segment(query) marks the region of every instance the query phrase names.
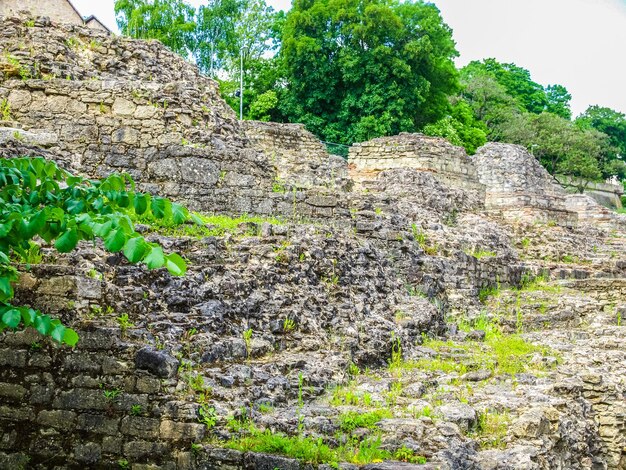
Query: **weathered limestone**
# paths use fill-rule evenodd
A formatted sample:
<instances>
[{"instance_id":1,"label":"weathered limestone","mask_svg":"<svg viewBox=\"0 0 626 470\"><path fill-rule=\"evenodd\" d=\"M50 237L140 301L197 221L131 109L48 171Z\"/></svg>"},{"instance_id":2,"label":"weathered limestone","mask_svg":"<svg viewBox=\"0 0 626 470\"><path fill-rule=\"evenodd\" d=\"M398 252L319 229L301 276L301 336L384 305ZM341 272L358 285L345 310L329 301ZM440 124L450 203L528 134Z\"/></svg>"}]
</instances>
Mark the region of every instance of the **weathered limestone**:
<instances>
[{"instance_id":1,"label":"weathered limestone","mask_svg":"<svg viewBox=\"0 0 626 470\"><path fill-rule=\"evenodd\" d=\"M288 124L254 121L242 121L242 125L253 146L265 154L277 172L277 178L304 187L316 185L332 186L336 187L345 186L347 178L347 167L345 161L340 157L329 154L324 144L300 124Z\"/></svg>"},{"instance_id":2,"label":"weathered limestone","mask_svg":"<svg viewBox=\"0 0 626 470\"><path fill-rule=\"evenodd\" d=\"M621 198L624 194L624 187L620 184L616 184L596 182L589 182L584 185L584 194L588 195L594 199L597 203L610 208L618 209L622 208ZM576 180L562 175L556 175L557 180L571 192L576 192L578 184Z\"/></svg>"},{"instance_id":3,"label":"weathered limestone","mask_svg":"<svg viewBox=\"0 0 626 470\"><path fill-rule=\"evenodd\" d=\"M350 176L358 183L363 183L373 179L380 171L402 168L413 169L431 173L442 183L448 186L484 194L484 187L478 180L475 168L463 148L454 146L444 139L417 134L403 133L397 136L377 138L366 142L356 144L351 147L349 154L349 162Z\"/></svg>"},{"instance_id":4,"label":"weathered limestone","mask_svg":"<svg viewBox=\"0 0 626 470\"><path fill-rule=\"evenodd\" d=\"M626 216L622 214L618 214L613 211L608 209L597 202L591 194L571 194L566 196L565 202L567 210L576 213L578 218L579 223L593 225L597 227L602 227L610 230L620 225L626 228Z\"/></svg>"},{"instance_id":5,"label":"weathered limestone","mask_svg":"<svg viewBox=\"0 0 626 470\"><path fill-rule=\"evenodd\" d=\"M346 412L370 412L375 407L392 413L370 429L354 429L354 436L374 436L389 452L409 448L429 461L425 465L391 461L366 465L369 470L590 469L626 469L623 350L626 334L621 318L626 316L626 250L624 230L586 225L576 228L551 224L513 223L494 216L512 211L516 196L524 202L529 220L555 220L567 202L529 156L514 146L498 146L491 161L483 148L489 190L502 193L502 206L485 211L485 190L471 158L441 139L409 134L356 145L351 155L360 190L353 190L344 160L328 156L322 144L300 126L271 123L239 123L218 94L216 85L155 42L131 41L80 28L52 25L44 20L0 19L0 44L9 54L0 56L0 98L10 102L10 119L0 124L0 156L41 155L82 174L98 176L113 171L131 171L141 187L222 214L250 213L284 217L240 224L217 234L211 225L203 235L163 237L144 224L138 227L147 237L189 260L185 278L130 264L121 255L104 252L101 244L80 243L76 251L62 255L43 243L41 263L21 265L15 303L40 308L80 331L76 349L60 348L32 331L0 334L0 468L132 468L136 470L221 468L235 470L312 468L291 458L218 448L253 421L259 429L319 439L332 446L352 438L341 431ZM469 326L484 318L542 348L519 359L525 364L545 365L545 373L499 371L499 359L488 356L487 332ZM388 368L399 356L416 361L434 359L451 362L448 366ZM535 274L563 280L532 288ZM434 336L444 341L437 351L424 342Z\"/></svg>"},{"instance_id":6,"label":"weathered limestone","mask_svg":"<svg viewBox=\"0 0 626 470\"><path fill-rule=\"evenodd\" d=\"M554 179L526 149L516 145L496 143L489 143L477 150L472 159L475 165L480 182L486 186L485 208L508 218L526 221L541 221L547 223L552 222L566 226L576 226L576 214L567 210L565 202L566 193Z\"/></svg>"}]
</instances>

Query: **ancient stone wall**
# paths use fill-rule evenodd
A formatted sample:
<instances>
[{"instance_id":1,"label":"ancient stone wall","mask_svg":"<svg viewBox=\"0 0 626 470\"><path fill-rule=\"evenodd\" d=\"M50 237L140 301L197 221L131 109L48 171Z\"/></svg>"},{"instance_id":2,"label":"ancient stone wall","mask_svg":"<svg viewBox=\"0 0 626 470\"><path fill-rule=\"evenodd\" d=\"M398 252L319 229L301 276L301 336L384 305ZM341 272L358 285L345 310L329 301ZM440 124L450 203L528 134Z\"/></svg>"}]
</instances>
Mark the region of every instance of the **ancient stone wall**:
<instances>
[{"instance_id":1,"label":"ancient stone wall","mask_svg":"<svg viewBox=\"0 0 626 470\"><path fill-rule=\"evenodd\" d=\"M7 67L0 83L0 100L7 99L11 118L27 131L35 128L58 136L57 143L50 148L59 154L66 165L88 176L100 177L114 171L128 171L140 184L141 189L160 193L184 202L194 208L212 211L225 207L238 212L263 212L264 194L271 185L272 171L264 156L249 146L233 112L219 96L216 82L200 75L198 70L156 42L133 41L74 26L52 26L43 22L29 28L16 19L6 18L0 24L0 46L6 52Z\"/></svg>"},{"instance_id":2,"label":"ancient stone wall","mask_svg":"<svg viewBox=\"0 0 626 470\"><path fill-rule=\"evenodd\" d=\"M621 184L617 184L594 182L583 182L584 189L584 193L592 197L597 203L609 208L618 209L622 208L621 198L624 194L624 189ZM557 175L558 180L570 193L574 193L578 191L577 181L567 176Z\"/></svg>"},{"instance_id":3,"label":"ancient stone wall","mask_svg":"<svg viewBox=\"0 0 626 470\"><path fill-rule=\"evenodd\" d=\"M567 210L565 202L566 194L554 179L526 149L520 146L496 143L489 143L479 149L472 158L475 165L480 182L486 186L485 208L509 218L530 221L554 222L561 225L572 226L576 224L576 214Z\"/></svg>"},{"instance_id":4,"label":"ancient stone wall","mask_svg":"<svg viewBox=\"0 0 626 470\"><path fill-rule=\"evenodd\" d=\"M344 188L348 183L347 166L345 160L340 157L329 154L324 144L300 124L289 124L252 121L243 121L242 125L247 136L255 148L264 153L276 170L278 179L303 187L318 186L325 186L337 189Z\"/></svg>"},{"instance_id":5,"label":"ancient stone wall","mask_svg":"<svg viewBox=\"0 0 626 470\"><path fill-rule=\"evenodd\" d=\"M380 171L402 168L408 168L431 173L442 183L448 186L474 192L479 199L484 198L484 188L478 180L475 169L463 148L454 146L444 139L417 134L403 133L397 136L377 138L366 142L354 144L350 149L348 159L349 163L350 175L357 183L364 183L373 179Z\"/></svg>"},{"instance_id":6,"label":"ancient stone wall","mask_svg":"<svg viewBox=\"0 0 626 470\"><path fill-rule=\"evenodd\" d=\"M626 216L617 213L601 205L589 194L568 194L565 201L567 210L576 213L578 218L579 223L591 225L611 230L619 226L626 227Z\"/></svg>"}]
</instances>

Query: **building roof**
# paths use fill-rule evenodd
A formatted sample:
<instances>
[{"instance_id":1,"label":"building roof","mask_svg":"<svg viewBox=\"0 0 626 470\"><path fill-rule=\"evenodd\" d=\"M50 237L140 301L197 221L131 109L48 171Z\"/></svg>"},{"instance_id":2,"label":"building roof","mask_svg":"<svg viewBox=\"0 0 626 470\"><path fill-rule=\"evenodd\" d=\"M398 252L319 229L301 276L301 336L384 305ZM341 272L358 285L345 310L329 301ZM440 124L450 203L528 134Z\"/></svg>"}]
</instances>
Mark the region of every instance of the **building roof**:
<instances>
[{"instance_id":1,"label":"building roof","mask_svg":"<svg viewBox=\"0 0 626 470\"><path fill-rule=\"evenodd\" d=\"M112 33L112 31L104 24L94 15L90 15L90 16L84 18L85 25L86 24L88 24L93 21L97 22L103 29L110 33Z\"/></svg>"},{"instance_id":2,"label":"building roof","mask_svg":"<svg viewBox=\"0 0 626 470\"><path fill-rule=\"evenodd\" d=\"M66 0L66 1L71 7L77 15L81 18L83 18L83 17L78 10L73 4L71 0Z\"/></svg>"}]
</instances>

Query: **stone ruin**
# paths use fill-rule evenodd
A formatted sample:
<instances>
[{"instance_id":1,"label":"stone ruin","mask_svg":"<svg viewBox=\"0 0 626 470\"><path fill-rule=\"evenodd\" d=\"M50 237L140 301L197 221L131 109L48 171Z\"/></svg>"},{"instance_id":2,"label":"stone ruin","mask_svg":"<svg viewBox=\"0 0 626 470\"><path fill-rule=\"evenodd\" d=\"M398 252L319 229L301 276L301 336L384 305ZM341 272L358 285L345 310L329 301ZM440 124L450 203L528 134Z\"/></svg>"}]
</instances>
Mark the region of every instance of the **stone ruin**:
<instances>
[{"instance_id":1,"label":"stone ruin","mask_svg":"<svg viewBox=\"0 0 626 470\"><path fill-rule=\"evenodd\" d=\"M288 181L299 186L304 187L331 185L336 188L345 186L348 180L347 169L344 160L340 157L329 154L324 144L311 133L306 130L302 124L281 124L269 122L251 121L242 121L242 126L253 147L264 153L273 165L278 181Z\"/></svg>"},{"instance_id":2,"label":"stone ruin","mask_svg":"<svg viewBox=\"0 0 626 470\"><path fill-rule=\"evenodd\" d=\"M403 168L431 173L441 183L454 188L459 188L469 192L475 192L478 199L484 199L485 188L478 180L476 170L463 148L452 145L444 139L417 134L403 133L397 136L377 138L366 142L356 144L351 147L349 153L349 168L351 179L367 188L367 181L373 181L381 171Z\"/></svg>"},{"instance_id":3,"label":"stone ruin","mask_svg":"<svg viewBox=\"0 0 626 470\"><path fill-rule=\"evenodd\" d=\"M494 211L505 217L514 219L546 222L550 221L560 225L569 226L575 226L577 222L577 215L566 208L566 194L557 182L524 147L507 144L490 143L478 149L472 159L475 165L480 182L487 187L485 205L487 210Z\"/></svg>"},{"instance_id":4,"label":"stone ruin","mask_svg":"<svg viewBox=\"0 0 626 470\"><path fill-rule=\"evenodd\" d=\"M366 470L625 469L626 465L626 414L622 315L626 315L626 233L623 219L600 210L584 197L565 195L527 152L513 145L488 144L471 157L442 139L413 134L377 139L354 146L347 162L328 154L323 145L299 125L239 121L219 95L217 85L155 41L135 41L48 20L0 17L0 100L9 104L10 120L0 123L0 156L41 155L85 176L98 177L117 171L131 172L141 189L166 196L204 211L231 216L255 214L265 218L241 223L234 229L201 237L146 235L189 259L189 271L183 279L129 264L119 255L106 253L100 244L81 243L76 252L61 255L44 245L41 264L23 265L15 300L44 310L77 329L82 339L75 350L57 347L30 330L0 335L0 468L191 469L310 469L314 466L288 457L223 447L240 426L252 421L261 428L335 444L342 414L385 408L391 415L357 434L379 433L384 450L408 449L427 458L427 463L371 462ZM457 325L484 317L546 350L526 358L545 371L511 374L475 367L467 354L483 348L486 331ZM399 357L407 361L449 360L468 368L467 372L420 368L393 372L388 364ZM494 414L503 418L504 434L488 436L480 423ZM429 335L449 344L440 356L422 343ZM526 284L537 276L550 282L532 290ZM209 427L202 416L211 409L216 423ZM339 469L356 470L356 464L341 462ZM130 326L118 320L125 313Z\"/></svg>"}]
</instances>

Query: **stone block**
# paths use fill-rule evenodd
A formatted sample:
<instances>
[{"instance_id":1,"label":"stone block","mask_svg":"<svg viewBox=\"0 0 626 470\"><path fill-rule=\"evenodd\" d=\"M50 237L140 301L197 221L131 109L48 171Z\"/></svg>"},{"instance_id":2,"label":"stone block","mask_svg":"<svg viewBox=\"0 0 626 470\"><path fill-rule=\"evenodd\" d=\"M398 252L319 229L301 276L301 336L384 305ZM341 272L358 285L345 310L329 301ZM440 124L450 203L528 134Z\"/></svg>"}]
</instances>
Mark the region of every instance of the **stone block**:
<instances>
[{"instance_id":1,"label":"stone block","mask_svg":"<svg viewBox=\"0 0 626 470\"><path fill-rule=\"evenodd\" d=\"M79 443L74 446L74 458L80 463L88 465L92 465L96 463L100 460L101 456L102 449L98 444L91 442L87 443Z\"/></svg>"},{"instance_id":2,"label":"stone block","mask_svg":"<svg viewBox=\"0 0 626 470\"><path fill-rule=\"evenodd\" d=\"M137 108L137 107L133 102L122 97L115 98L112 108L112 112L117 115L124 116L133 116Z\"/></svg>"},{"instance_id":3,"label":"stone block","mask_svg":"<svg viewBox=\"0 0 626 470\"><path fill-rule=\"evenodd\" d=\"M166 378L173 377L177 372L179 365L179 361L164 351L154 349L153 347L147 346L137 351L135 358L135 366L139 369L147 370L159 377Z\"/></svg>"},{"instance_id":4,"label":"stone block","mask_svg":"<svg viewBox=\"0 0 626 470\"><path fill-rule=\"evenodd\" d=\"M120 430L122 433L132 436L147 438L154 438L158 436L160 423L158 419L132 416L128 416L122 419Z\"/></svg>"},{"instance_id":5,"label":"stone block","mask_svg":"<svg viewBox=\"0 0 626 470\"><path fill-rule=\"evenodd\" d=\"M56 408L64 409L87 410L103 410L108 408L109 404L105 398L102 390L97 390L77 388L71 390L62 392L54 399L53 406Z\"/></svg>"},{"instance_id":6,"label":"stone block","mask_svg":"<svg viewBox=\"0 0 626 470\"><path fill-rule=\"evenodd\" d=\"M196 423L184 423L167 420L161 422L160 427L160 434L161 438L170 440L179 441L197 442L202 440L204 438L206 431L206 426Z\"/></svg>"},{"instance_id":7,"label":"stone block","mask_svg":"<svg viewBox=\"0 0 626 470\"><path fill-rule=\"evenodd\" d=\"M5 349L0 349L0 366L5 366L12 367L21 368L25 367L27 359L27 351L23 350L18 350L11 348Z\"/></svg>"},{"instance_id":8,"label":"stone block","mask_svg":"<svg viewBox=\"0 0 626 470\"><path fill-rule=\"evenodd\" d=\"M158 460L160 456L167 452L167 446L163 443L159 442L137 441L131 441L124 444L123 449L124 455L130 460L139 460L148 457L155 460Z\"/></svg>"},{"instance_id":9,"label":"stone block","mask_svg":"<svg viewBox=\"0 0 626 470\"><path fill-rule=\"evenodd\" d=\"M0 383L0 397L5 401L22 401L28 391L22 386L18 384L6 383Z\"/></svg>"},{"instance_id":10,"label":"stone block","mask_svg":"<svg viewBox=\"0 0 626 470\"><path fill-rule=\"evenodd\" d=\"M45 426L49 426L57 429L66 430L72 430L76 425L76 413L70 411L60 410L42 410L37 416L37 422Z\"/></svg>"},{"instance_id":11,"label":"stone block","mask_svg":"<svg viewBox=\"0 0 626 470\"><path fill-rule=\"evenodd\" d=\"M96 434L103 434L113 436L118 436L120 419L118 418L111 418L104 415L88 413L78 415L77 422L77 427L78 429Z\"/></svg>"},{"instance_id":12,"label":"stone block","mask_svg":"<svg viewBox=\"0 0 626 470\"><path fill-rule=\"evenodd\" d=\"M137 377L136 384L135 388L137 392L151 394L158 393L160 389L160 380L152 377Z\"/></svg>"}]
</instances>

